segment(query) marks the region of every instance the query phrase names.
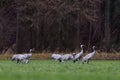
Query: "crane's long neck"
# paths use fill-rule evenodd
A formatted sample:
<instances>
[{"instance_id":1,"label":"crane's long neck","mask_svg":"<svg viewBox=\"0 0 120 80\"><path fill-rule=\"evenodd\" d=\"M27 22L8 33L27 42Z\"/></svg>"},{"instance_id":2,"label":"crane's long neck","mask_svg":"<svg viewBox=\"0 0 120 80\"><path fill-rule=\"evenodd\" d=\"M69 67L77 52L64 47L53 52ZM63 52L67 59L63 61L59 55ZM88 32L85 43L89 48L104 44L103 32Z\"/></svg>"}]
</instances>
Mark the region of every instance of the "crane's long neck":
<instances>
[{"instance_id":1,"label":"crane's long neck","mask_svg":"<svg viewBox=\"0 0 120 80\"><path fill-rule=\"evenodd\" d=\"M30 51L30 54L32 54L32 51Z\"/></svg>"},{"instance_id":2,"label":"crane's long neck","mask_svg":"<svg viewBox=\"0 0 120 80\"><path fill-rule=\"evenodd\" d=\"M94 48L93 47L93 56L96 52Z\"/></svg>"},{"instance_id":3,"label":"crane's long neck","mask_svg":"<svg viewBox=\"0 0 120 80\"><path fill-rule=\"evenodd\" d=\"M83 54L83 47L81 47L81 51Z\"/></svg>"},{"instance_id":4,"label":"crane's long neck","mask_svg":"<svg viewBox=\"0 0 120 80\"><path fill-rule=\"evenodd\" d=\"M32 54L32 52L29 53Z\"/></svg>"}]
</instances>

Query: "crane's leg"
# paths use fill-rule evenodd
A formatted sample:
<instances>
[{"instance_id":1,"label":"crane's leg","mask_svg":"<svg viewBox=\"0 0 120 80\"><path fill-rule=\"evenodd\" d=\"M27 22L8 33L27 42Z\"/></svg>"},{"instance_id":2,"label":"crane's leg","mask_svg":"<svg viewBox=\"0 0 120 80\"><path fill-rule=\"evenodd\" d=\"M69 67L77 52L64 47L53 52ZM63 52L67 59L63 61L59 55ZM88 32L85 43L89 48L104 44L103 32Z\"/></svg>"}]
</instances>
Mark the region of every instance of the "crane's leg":
<instances>
[{"instance_id":1,"label":"crane's leg","mask_svg":"<svg viewBox=\"0 0 120 80\"><path fill-rule=\"evenodd\" d=\"M79 64L80 59L77 59L77 60Z\"/></svg>"},{"instance_id":2,"label":"crane's leg","mask_svg":"<svg viewBox=\"0 0 120 80\"><path fill-rule=\"evenodd\" d=\"M23 62L27 64L28 62L29 64L29 59L27 59Z\"/></svg>"},{"instance_id":3,"label":"crane's leg","mask_svg":"<svg viewBox=\"0 0 120 80\"><path fill-rule=\"evenodd\" d=\"M60 62L62 62L62 60L60 59L57 60Z\"/></svg>"},{"instance_id":4,"label":"crane's leg","mask_svg":"<svg viewBox=\"0 0 120 80\"><path fill-rule=\"evenodd\" d=\"M81 57L77 60L79 60L79 64L80 62Z\"/></svg>"},{"instance_id":5,"label":"crane's leg","mask_svg":"<svg viewBox=\"0 0 120 80\"><path fill-rule=\"evenodd\" d=\"M76 61L77 60L73 60L74 64Z\"/></svg>"},{"instance_id":6,"label":"crane's leg","mask_svg":"<svg viewBox=\"0 0 120 80\"><path fill-rule=\"evenodd\" d=\"M21 62L19 61L21 60L17 59L17 63Z\"/></svg>"},{"instance_id":7,"label":"crane's leg","mask_svg":"<svg viewBox=\"0 0 120 80\"><path fill-rule=\"evenodd\" d=\"M87 61L88 65L89 63L89 58Z\"/></svg>"},{"instance_id":8,"label":"crane's leg","mask_svg":"<svg viewBox=\"0 0 120 80\"><path fill-rule=\"evenodd\" d=\"M84 60L82 60L83 65L84 64Z\"/></svg>"}]
</instances>

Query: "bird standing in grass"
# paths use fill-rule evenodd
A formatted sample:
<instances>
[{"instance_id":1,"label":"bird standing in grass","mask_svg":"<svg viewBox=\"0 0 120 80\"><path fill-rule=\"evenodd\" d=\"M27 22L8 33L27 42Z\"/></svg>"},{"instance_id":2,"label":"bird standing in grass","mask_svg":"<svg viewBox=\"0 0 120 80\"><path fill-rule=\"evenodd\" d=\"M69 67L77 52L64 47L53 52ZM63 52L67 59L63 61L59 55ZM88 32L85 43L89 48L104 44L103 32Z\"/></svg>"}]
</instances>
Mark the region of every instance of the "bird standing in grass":
<instances>
[{"instance_id":1,"label":"bird standing in grass","mask_svg":"<svg viewBox=\"0 0 120 80\"><path fill-rule=\"evenodd\" d=\"M96 52L95 50L95 46L91 47L93 48L93 52L92 52L88 54L82 58L82 62L84 65L84 61L85 62L89 63L89 60L93 57Z\"/></svg>"},{"instance_id":2,"label":"bird standing in grass","mask_svg":"<svg viewBox=\"0 0 120 80\"><path fill-rule=\"evenodd\" d=\"M51 56L52 59L57 60L61 62L61 60L60 60L62 56L59 54L55 54L54 52Z\"/></svg>"},{"instance_id":3,"label":"bird standing in grass","mask_svg":"<svg viewBox=\"0 0 120 80\"><path fill-rule=\"evenodd\" d=\"M81 51L77 54L74 55L73 62L75 62L79 60L80 60L81 57L84 51L83 50L83 45L81 45Z\"/></svg>"},{"instance_id":4,"label":"bird standing in grass","mask_svg":"<svg viewBox=\"0 0 120 80\"><path fill-rule=\"evenodd\" d=\"M33 49L30 49L30 53L26 53L22 55L24 55L24 60L22 60L26 63L29 63L29 60L32 55Z\"/></svg>"},{"instance_id":5,"label":"bird standing in grass","mask_svg":"<svg viewBox=\"0 0 120 80\"><path fill-rule=\"evenodd\" d=\"M73 59L73 55L71 54L65 54L61 56L60 61L61 62L67 61L66 62L69 60L72 60Z\"/></svg>"}]
</instances>

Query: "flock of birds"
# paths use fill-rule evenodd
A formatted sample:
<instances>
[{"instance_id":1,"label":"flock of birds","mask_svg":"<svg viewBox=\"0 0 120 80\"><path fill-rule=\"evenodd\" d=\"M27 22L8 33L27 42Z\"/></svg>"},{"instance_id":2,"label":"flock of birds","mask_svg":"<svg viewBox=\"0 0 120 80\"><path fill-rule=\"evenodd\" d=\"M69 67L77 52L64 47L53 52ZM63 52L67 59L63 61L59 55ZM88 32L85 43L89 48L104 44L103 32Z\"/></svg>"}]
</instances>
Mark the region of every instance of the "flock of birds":
<instances>
[{"instance_id":1,"label":"flock of birds","mask_svg":"<svg viewBox=\"0 0 120 80\"><path fill-rule=\"evenodd\" d=\"M57 60L60 62L62 62L66 61L67 63L68 60L72 60L75 64L76 61L80 61L81 57L82 57L82 63L84 64L84 62L90 63L89 62L89 60L93 57L96 52L95 50L95 46L92 47L93 50L94 51L88 54L83 57L82 56L83 54L84 53L83 48L84 45L79 46L81 47L81 51L79 53L67 54L57 54L53 53L51 56L52 59ZM32 53L33 49L30 49L30 53L18 54L14 54L12 57L12 61L17 61L17 63L29 63L29 60L32 55Z\"/></svg>"},{"instance_id":2,"label":"flock of birds","mask_svg":"<svg viewBox=\"0 0 120 80\"><path fill-rule=\"evenodd\" d=\"M56 53L52 54L51 58L55 60L57 60L61 62L62 62L66 61L71 60L75 63L75 62L80 60L81 58L82 57L82 62L84 65L84 61L85 62L89 63L89 60L93 57L96 52L95 50L95 46L92 47L93 50L94 51L88 54L83 57L82 56L83 55L84 51L83 50L83 46L85 45L81 45L81 51L79 53L75 54L76 53L70 54L54 54Z\"/></svg>"},{"instance_id":3,"label":"flock of birds","mask_svg":"<svg viewBox=\"0 0 120 80\"><path fill-rule=\"evenodd\" d=\"M12 61L17 61L17 63L29 63L29 60L32 55L32 53L33 49L30 49L30 53L18 54L14 54L12 57Z\"/></svg>"}]
</instances>

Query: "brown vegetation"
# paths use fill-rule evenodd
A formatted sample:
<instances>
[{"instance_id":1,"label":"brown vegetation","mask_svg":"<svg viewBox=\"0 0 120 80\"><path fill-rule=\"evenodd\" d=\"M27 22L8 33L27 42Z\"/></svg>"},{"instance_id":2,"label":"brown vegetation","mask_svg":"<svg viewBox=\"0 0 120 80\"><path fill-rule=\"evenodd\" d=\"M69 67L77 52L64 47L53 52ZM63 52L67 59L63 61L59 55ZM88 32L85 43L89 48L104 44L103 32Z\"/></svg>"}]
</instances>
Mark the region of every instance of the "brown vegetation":
<instances>
[{"instance_id":1,"label":"brown vegetation","mask_svg":"<svg viewBox=\"0 0 120 80\"><path fill-rule=\"evenodd\" d=\"M98 60L120 60L120 53L96 53L94 57L91 59ZM51 53L34 53L31 58L33 60L42 60L51 59ZM13 54L7 54L5 55L0 55L0 60L10 60ZM86 52L83 56L87 54Z\"/></svg>"}]
</instances>

